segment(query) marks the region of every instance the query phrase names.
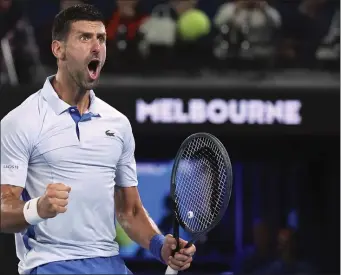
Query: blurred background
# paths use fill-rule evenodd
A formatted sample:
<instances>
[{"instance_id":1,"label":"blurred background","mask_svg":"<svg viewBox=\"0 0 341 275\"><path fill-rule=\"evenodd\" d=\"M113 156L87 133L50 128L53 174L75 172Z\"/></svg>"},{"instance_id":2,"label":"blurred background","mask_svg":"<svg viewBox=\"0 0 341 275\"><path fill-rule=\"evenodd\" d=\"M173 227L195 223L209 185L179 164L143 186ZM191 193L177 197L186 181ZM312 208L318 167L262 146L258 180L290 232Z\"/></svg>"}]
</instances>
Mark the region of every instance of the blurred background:
<instances>
[{"instance_id":1,"label":"blurred background","mask_svg":"<svg viewBox=\"0 0 341 275\"><path fill-rule=\"evenodd\" d=\"M168 196L172 163L177 150L183 139L194 132L203 131L215 134L225 145L233 162L234 188L229 208L221 224L196 244L198 252L189 273L250 274L340 274L340 140L340 66L340 2L335 0L97 0L90 1L35 0L28 1L0 0L0 118L40 88L47 76L56 73L56 63L50 49L53 17L63 8L71 4L84 2L96 5L105 15L108 38L107 47L107 60L96 95L129 117L135 135L139 185L142 201L164 234L171 232L171 222ZM136 274L164 272L164 267L153 259L148 252L138 247L119 228L117 240L121 245L121 252L131 270ZM17 264L13 236L0 234L2 267L4 274L17 273Z\"/></svg>"}]
</instances>

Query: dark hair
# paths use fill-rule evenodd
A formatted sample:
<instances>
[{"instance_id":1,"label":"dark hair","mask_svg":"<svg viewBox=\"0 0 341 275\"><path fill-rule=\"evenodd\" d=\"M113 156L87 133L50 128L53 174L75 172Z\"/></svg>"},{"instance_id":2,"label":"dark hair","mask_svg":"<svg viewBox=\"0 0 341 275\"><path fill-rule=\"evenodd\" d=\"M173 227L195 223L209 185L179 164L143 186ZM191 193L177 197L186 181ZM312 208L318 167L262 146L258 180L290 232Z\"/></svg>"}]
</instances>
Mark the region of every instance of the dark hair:
<instances>
[{"instance_id":1,"label":"dark hair","mask_svg":"<svg viewBox=\"0 0 341 275\"><path fill-rule=\"evenodd\" d=\"M74 22L83 20L88 21L100 21L104 23L104 18L100 11L95 7L91 5L87 4L79 4L72 6L61 11L57 14L54 20L52 30L52 40L57 40L61 41L66 39L69 32L71 24Z\"/></svg>"}]
</instances>

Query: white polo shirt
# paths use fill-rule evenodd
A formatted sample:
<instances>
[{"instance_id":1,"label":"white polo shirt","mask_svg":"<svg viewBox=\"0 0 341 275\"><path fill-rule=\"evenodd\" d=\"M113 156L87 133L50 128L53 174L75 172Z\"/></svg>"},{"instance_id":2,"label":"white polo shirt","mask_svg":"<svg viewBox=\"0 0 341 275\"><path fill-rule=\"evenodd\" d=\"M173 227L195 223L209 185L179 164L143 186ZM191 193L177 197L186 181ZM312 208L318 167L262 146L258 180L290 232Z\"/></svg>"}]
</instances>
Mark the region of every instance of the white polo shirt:
<instances>
[{"instance_id":1,"label":"white polo shirt","mask_svg":"<svg viewBox=\"0 0 341 275\"><path fill-rule=\"evenodd\" d=\"M28 273L34 267L53 261L112 256L119 254L118 244L114 241L115 237L114 191L115 185L124 187L137 186L136 164L134 156L135 144L131 126L127 117L100 99L91 91L89 112L80 117L77 108L67 104L58 97L51 84L52 76L46 80L42 89L29 97L19 106L10 112L1 122L1 183L25 188L21 198L26 201L44 194L46 187L49 183L63 183L71 187L67 212L30 227L22 233L15 234L16 241L17 255L20 260L19 267L19 274Z\"/></svg>"}]
</instances>

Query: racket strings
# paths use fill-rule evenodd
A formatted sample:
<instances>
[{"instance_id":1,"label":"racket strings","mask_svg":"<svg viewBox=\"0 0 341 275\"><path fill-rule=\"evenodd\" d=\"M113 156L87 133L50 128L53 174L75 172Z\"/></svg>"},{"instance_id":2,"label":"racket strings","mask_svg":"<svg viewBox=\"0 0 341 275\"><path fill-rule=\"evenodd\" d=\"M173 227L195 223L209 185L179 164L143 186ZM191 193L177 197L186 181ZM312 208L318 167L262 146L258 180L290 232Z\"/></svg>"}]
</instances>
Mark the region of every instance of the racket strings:
<instances>
[{"instance_id":1,"label":"racket strings","mask_svg":"<svg viewBox=\"0 0 341 275\"><path fill-rule=\"evenodd\" d=\"M189 185L183 185L183 192L194 195L190 201L186 199L183 195L178 196L178 201L182 201L182 207L180 207L180 215L183 221L185 221L186 225L196 231L201 230L201 228L205 228L210 223L212 218L212 214L207 202L201 200L199 196L193 194L197 194L201 192L207 194L209 190L203 190L202 186L204 185L201 182L205 181L206 176L199 178L198 174L194 174L189 163L186 165L189 167L188 172L188 176L192 177L193 183L191 188ZM180 181L184 182L186 176L182 176Z\"/></svg>"},{"instance_id":2,"label":"racket strings","mask_svg":"<svg viewBox=\"0 0 341 275\"><path fill-rule=\"evenodd\" d=\"M225 185L230 173L218 146L209 139L202 137L198 137L190 142L182 154L176 179L175 202L177 206L179 218L181 219L187 228L194 232L198 232L203 231L209 227L219 215L221 209L224 205L225 199L230 187Z\"/></svg>"},{"instance_id":3,"label":"racket strings","mask_svg":"<svg viewBox=\"0 0 341 275\"><path fill-rule=\"evenodd\" d=\"M189 167L188 172L188 176L192 178L193 182L192 193L194 189L195 194L201 194L195 197L191 204L189 204L181 210L181 215L183 219L186 219L186 213L193 213L193 215L188 215L187 220L187 226L191 228L196 231L199 231L204 229L210 225L215 217L218 215L220 207L219 202L221 202L215 193L219 193L220 189L218 192L214 192L214 188L212 189L210 185L205 183L212 181L213 176L213 172L214 170L209 166L208 159L202 159L197 163L197 167L193 167L193 165L186 165ZM185 186L186 193L190 192L188 185L187 188ZM186 211L190 208L194 210Z\"/></svg>"}]
</instances>

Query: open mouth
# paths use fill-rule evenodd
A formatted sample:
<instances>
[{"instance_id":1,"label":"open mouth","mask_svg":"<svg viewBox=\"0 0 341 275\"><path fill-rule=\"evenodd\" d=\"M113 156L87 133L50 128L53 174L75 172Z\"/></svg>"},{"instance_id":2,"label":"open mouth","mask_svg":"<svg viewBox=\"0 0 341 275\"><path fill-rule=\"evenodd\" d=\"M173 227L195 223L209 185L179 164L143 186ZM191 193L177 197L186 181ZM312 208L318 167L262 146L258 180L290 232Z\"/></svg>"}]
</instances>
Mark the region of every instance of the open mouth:
<instances>
[{"instance_id":1,"label":"open mouth","mask_svg":"<svg viewBox=\"0 0 341 275\"><path fill-rule=\"evenodd\" d=\"M95 80L98 77L99 73L100 61L98 60L93 60L89 62L88 67L89 74L91 79Z\"/></svg>"}]
</instances>

